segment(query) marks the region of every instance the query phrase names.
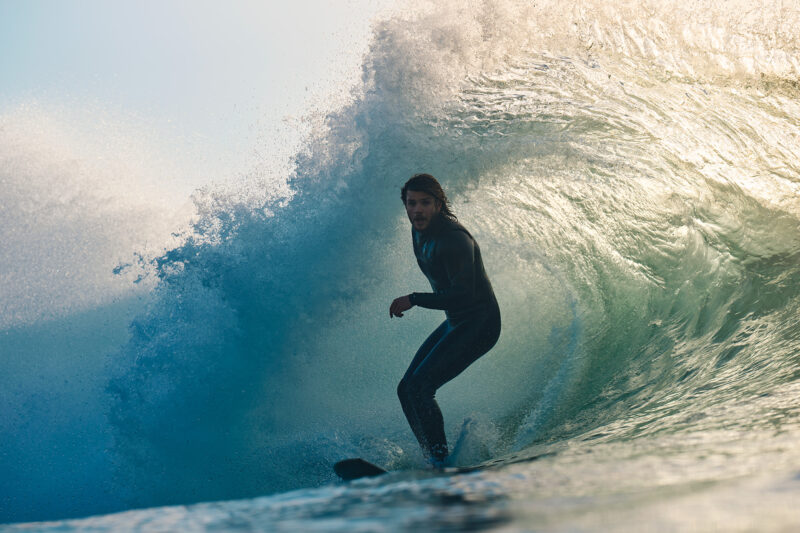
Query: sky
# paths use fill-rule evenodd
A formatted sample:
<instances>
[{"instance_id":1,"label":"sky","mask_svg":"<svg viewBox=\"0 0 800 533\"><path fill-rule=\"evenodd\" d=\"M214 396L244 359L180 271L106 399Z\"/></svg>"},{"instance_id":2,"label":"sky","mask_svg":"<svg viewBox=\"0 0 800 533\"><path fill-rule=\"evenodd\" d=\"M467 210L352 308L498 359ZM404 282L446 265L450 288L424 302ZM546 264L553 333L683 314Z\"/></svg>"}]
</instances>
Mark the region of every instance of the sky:
<instances>
[{"instance_id":1,"label":"sky","mask_svg":"<svg viewBox=\"0 0 800 533\"><path fill-rule=\"evenodd\" d=\"M300 0L295 2L152 0L132 2L97 0L46 1L40 0L0 0L0 112L35 106L81 130L95 130L99 124L113 123L117 129L129 128L149 138L182 170L172 173L184 192L210 181L231 178L246 172L257 157L268 157L273 143L276 152L294 144L292 123L313 103L347 90L358 75L358 69L370 35L370 22L391 0Z\"/></svg>"}]
</instances>

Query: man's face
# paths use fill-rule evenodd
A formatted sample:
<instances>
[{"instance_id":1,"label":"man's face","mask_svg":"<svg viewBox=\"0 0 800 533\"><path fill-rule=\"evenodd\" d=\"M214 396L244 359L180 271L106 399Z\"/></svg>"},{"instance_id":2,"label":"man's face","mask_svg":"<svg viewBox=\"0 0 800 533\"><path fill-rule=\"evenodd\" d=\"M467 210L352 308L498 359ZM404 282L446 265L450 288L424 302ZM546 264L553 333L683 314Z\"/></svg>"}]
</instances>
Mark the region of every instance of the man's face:
<instances>
[{"instance_id":1,"label":"man's face","mask_svg":"<svg viewBox=\"0 0 800 533\"><path fill-rule=\"evenodd\" d=\"M427 193L419 191L412 191L408 190L406 194L406 208L408 216L414 228L418 231L424 231L430 224L433 219L440 211L441 205L434 197Z\"/></svg>"}]
</instances>

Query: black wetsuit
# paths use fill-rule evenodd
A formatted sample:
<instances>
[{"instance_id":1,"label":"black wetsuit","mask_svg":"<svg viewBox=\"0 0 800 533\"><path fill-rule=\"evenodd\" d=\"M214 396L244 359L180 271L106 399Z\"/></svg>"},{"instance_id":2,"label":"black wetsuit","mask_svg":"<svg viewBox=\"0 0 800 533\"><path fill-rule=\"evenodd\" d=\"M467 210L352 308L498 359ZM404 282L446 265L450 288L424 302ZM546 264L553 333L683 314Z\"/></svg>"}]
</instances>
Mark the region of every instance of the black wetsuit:
<instances>
[{"instance_id":1,"label":"black wetsuit","mask_svg":"<svg viewBox=\"0 0 800 533\"><path fill-rule=\"evenodd\" d=\"M411 304L427 308L445 310L447 318L427 339L418 350L398 388L398 394L404 412L415 435L426 454L435 461L442 461L448 454L442 414L435 400L436 390L459 374L494 346L500 335L500 312L491 285L484 269L478 244L461 224L438 216L426 231L419 232L412 228L413 245L418 264L430 283L434 293L413 293L410 297Z\"/></svg>"}]
</instances>

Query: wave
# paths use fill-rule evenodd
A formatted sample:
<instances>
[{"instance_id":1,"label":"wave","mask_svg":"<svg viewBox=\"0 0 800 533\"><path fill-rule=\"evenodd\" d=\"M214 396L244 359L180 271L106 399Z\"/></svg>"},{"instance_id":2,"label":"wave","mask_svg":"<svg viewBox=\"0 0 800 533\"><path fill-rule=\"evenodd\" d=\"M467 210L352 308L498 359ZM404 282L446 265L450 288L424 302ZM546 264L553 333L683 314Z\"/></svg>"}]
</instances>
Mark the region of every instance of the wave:
<instances>
[{"instance_id":1,"label":"wave","mask_svg":"<svg viewBox=\"0 0 800 533\"><path fill-rule=\"evenodd\" d=\"M717 9L714 5L641 3L611 7L595 1L572 4L485 1L413 9L377 23L360 84L344 107L310 118L312 130L285 181L244 180L240 188L208 188L194 194L198 218L176 247L131 266L156 285L146 310L131 321L129 341L108 359L106 401L116 484L130 507L236 498L331 482L330 463L355 454L392 468L416 467L423 461L394 396L396 385L417 347L442 317L416 309L401 320L388 320L387 306L395 296L426 288L414 262L398 189L411 174L425 171L438 177L452 198L459 217L480 242L504 319L499 345L439 393L450 439L468 416L484 425L479 460L524 453L532 446L571 439L632 439L688 427L710 408L796 380L799 294L798 116L796 10L774 1L753 10ZM705 417L703 424L731 423L720 415Z\"/></svg>"},{"instance_id":2,"label":"wave","mask_svg":"<svg viewBox=\"0 0 800 533\"><path fill-rule=\"evenodd\" d=\"M418 460L392 393L408 359L437 318L423 312L402 323L387 323L384 306L391 298L422 286L412 262L397 189L407 176L423 170L439 177L484 248L504 315L504 335L495 351L440 394L452 431L463 417L475 412L501 427L489 454L525 449L531 443L583 433L632 409L654 417L664 409L686 408L677 398L716 383L723 368L735 395L785 375L788 363L760 359L761 373L746 370L763 346L777 346L789 326L775 315L790 314L797 306L796 167L796 144L777 140L778 131L797 132L785 86L763 96L736 77L766 72L778 77L792 73L795 41L776 48L765 65L719 59L765 45L758 23L709 15L702 28L659 9L654 20L646 8L630 18L591 5L554 21L569 57L531 49L542 38L529 23L556 9L538 4L517 21L517 4L480 3L465 15L451 7L379 24L364 69L364 82L349 105L324 117L308 140L285 190L255 207L206 196L202 218L184 244L156 261L159 298L133 325L133 338L121 355L128 365L109 388L117 400L113 413L121 448L143 466L132 486L163 486L163 494L148 489L144 505L185 500L187 490L203 498L221 498L312 485L330 479L329 462L355 452L399 466ZM672 64L655 61L666 47L672 49ZM770 35L784 35L783 17ZM761 339L758 328L777 329ZM702 66L705 76L687 79ZM575 31L558 26L571 19Z\"/></svg>"}]
</instances>

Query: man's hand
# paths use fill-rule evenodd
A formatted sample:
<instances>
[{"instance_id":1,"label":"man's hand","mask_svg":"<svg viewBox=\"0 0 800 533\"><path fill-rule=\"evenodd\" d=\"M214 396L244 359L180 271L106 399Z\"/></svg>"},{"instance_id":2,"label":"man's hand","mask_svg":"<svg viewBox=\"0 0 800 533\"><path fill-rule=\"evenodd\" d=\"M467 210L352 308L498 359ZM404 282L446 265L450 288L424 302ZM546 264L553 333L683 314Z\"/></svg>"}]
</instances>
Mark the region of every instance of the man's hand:
<instances>
[{"instance_id":1,"label":"man's hand","mask_svg":"<svg viewBox=\"0 0 800 533\"><path fill-rule=\"evenodd\" d=\"M390 318L395 316L402 317L404 312L408 310L413 307L410 301L409 294L395 299L392 303L389 310L390 314Z\"/></svg>"}]
</instances>

